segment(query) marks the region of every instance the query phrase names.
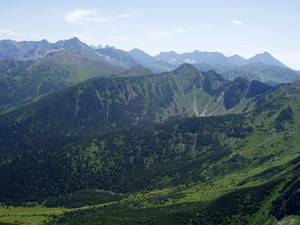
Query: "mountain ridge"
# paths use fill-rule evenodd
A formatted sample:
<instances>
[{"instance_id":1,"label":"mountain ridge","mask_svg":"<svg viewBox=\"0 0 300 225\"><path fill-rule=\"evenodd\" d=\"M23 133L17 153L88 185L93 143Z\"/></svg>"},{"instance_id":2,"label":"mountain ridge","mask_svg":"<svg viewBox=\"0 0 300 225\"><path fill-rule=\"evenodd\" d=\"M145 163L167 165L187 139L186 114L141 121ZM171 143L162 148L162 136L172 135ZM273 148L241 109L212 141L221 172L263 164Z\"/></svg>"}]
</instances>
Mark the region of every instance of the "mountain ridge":
<instances>
[{"instance_id":1,"label":"mountain ridge","mask_svg":"<svg viewBox=\"0 0 300 225\"><path fill-rule=\"evenodd\" d=\"M74 50L88 57L92 57L93 58L97 57L93 50L84 43L79 40L79 39L75 37L64 41L61 40L54 43L51 43L46 40L36 41L23 41L19 42L11 40L4 40L0 41L0 59L28 60L36 60L44 57L48 54L55 51L63 49L66 50Z\"/></svg>"},{"instance_id":2,"label":"mountain ridge","mask_svg":"<svg viewBox=\"0 0 300 225\"><path fill-rule=\"evenodd\" d=\"M166 52L161 52L160 54L153 57L139 49L134 49L127 52L132 58L129 60L136 60L143 64L147 64L156 61L162 61L177 65L187 62L194 64L204 63L209 64L220 64L226 66L240 66L255 62L261 62L268 65L274 65L287 68L288 67L276 59L268 52L260 53L248 59L248 60L238 55L234 55L227 57L219 52L202 52L198 50L194 50L193 52L189 52L178 54L174 51ZM46 40L38 41L26 41L18 42L11 40L4 40L0 41L0 51L1 49L0 59L31 59L35 60L44 56L52 51L61 49L83 51L90 57L97 57L94 51L104 52L109 49L115 49L115 51L122 51L118 54L125 56L125 51L120 50L107 46L104 48L91 48L77 38L75 37L64 41L58 41L54 43L51 43Z\"/></svg>"},{"instance_id":3,"label":"mountain ridge","mask_svg":"<svg viewBox=\"0 0 300 225\"><path fill-rule=\"evenodd\" d=\"M254 56L248 59L249 63L258 62L259 62L263 63L267 65L271 65L283 67L288 68L287 66L282 63L278 60L273 57L270 53L265 51L264 53L257 54Z\"/></svg>"},{"instance_id":4,"label":"mountain ridge","mask_svg":"<svg viewBox=\"0 0 300 225\"><path fill-rule=\"evenodd\" d=\"M178 54L174 51L166 52L162 52L158 55L155 56L156 59L168 62L177 65L188 61L189 63L194 64L198 64L202 63L211 65L218 64L226 66L232 66L230 67L241 66L246 65L255 62L261 62L267 65L271 65L280 66L285 68L289 68L288 67L273 57L270 53L266 52L262 53L259 53L252 57L246 59L236 54L231 56L227 57L223 54L219 52L202 52L198 50L194 50L193 52L190 52Z\"/></svg>"},{"instance_id":5,"label":"mountain ridge","mask_svg":"<svg viewBox=\"0 0 300 225\"><path fill-rule=\"evenodd\" d=\"M236 54L228 57L221 53L217 52L202 52L198 50L179 54L173 51L167 52L162 52L158 55L152 56L141 50L136 48L129 51L125 51L107 45L103 48L91 47L80 41L77 37L68 40L51 43L46 40L39 41L19 42L8 40L0 41L0 59L11 60L37 60L43 58L56 51L65 50L75 51L83 56L93 59L97 59L117 67L121 67L129 69L141 65L157 73L164 72L169 72L175 69L183 63L193 64L199 69L205 72L212 69L221 74L226 78L233 79L238 76L244 76L250 81L255 79L273 85L284 82L291 82L300 79L300 75L297 71L293 71L278 60L273 57L270 53L266 52L258 54L248 59L246 59ZM0 65L0 73L6 72L10 71L9 66L17 63L21 66L20 62L12 63ZM264 69L259 63L265 64ZM280 74L283 74L281 78Z\"/></svg>"},{"instance_id":6,"label":"mountain ridge","mask_svg":"<svg viewBox=\"0 0 300 225\"><path fill-rule=\"evenodd\" d=\"M47 96L32 104L2 115L2 122L3 130L6 130L3 137L9 134L8 130L14 133L24 132L23 129L28 130L28 134L32 132L33 136L39 133L53 132L56 130L61 130L65 133L74 134L84 132L88 133L92 131L111 130L117 128L123 128L134 125L143 125L155 122L161 122L169 120L173 118L180 118L193 115L202 117L212 115L218 115L238 104L241 100L253 95L251 88L253 84L245 79L238 78L232 82L226 80L214 72L202 73L190 64L182 64L179 68L169 73L155 74L135 77L97 78L82 83L62 90ZM267 85L255 94L260 94L271 88ZM21 127L15 130L14 126ZM15 122L12 118L16 117ZM28 123L32 124L27 127Z\"/></svg>"}]
</instances>

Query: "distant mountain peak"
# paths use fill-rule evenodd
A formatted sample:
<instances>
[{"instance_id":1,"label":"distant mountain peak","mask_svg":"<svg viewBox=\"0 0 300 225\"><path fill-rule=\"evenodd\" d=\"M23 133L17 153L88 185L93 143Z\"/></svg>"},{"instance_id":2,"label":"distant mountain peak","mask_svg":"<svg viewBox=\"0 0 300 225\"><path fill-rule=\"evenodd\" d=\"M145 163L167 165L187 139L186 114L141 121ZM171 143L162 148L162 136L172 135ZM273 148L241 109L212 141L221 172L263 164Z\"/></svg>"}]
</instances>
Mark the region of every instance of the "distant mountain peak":
<instances>
[{"instance_id":1,"label":"distant mountain peak","mask_svg":"<svg viewBox=\"0 0 300 225\"><path fill-rule=\"evenodd\" d=\"M170 55L175 56L179 55L174 51L170 51L166 52L160 52L159 56L166 55Z\"/></svg>"},{"instance_id":2,"label":"distant mountain peak","mask_svg":"<svg viewBox=\"0 0 300 225\"><path fill-rule=\"evenodd\" d=\"M257 54L253 57L249 58L249 63L258 62L265 63L263 64L269 65L282 66L280 67L288 68L288 67L272 56L269 52L265 51L265 52Z\"/></svg>"},{"instance_id":3,"label":"distant mountain peak","mask_svg":"<svg viewBox=\"0 0 300 225\"><path fill-rule=\"evenodd\" d=\"M262 53L260 54L271 55L269 52L265 51Z\"/></svg>"},{"instance_id":4,"label":"distant mountain peak","mask_svg":"<svg viewBox=\"0 0 300 225\"><path fill-rule=\"evenodd\" d=\"M65 41L59 41L54 44L63 48L72 48L85 45L85 46L89 47L84 43L82 42L76 37L72 37L74 38L63 40Z\"/></svg>"},{"instance_id":5,"label":"distant mountain peak","mask_svg":"<svg viewBox=\"0 0 300 225\"><path fill-rule=\"evenodd\" d=\"M241 58L247 60L241 56L237 54L235 54L228 57L229 58Z\"/></svg>"},{"instance_id":6,"label":"distant mountain peak","mask_svg":"<svg viewBox=\"0 0 300 225\"><path fill-rule=\"evenodd\" d=\"M133 48L133 49L129 51L131 52L138 51L139 52L143 52L143 51L137 48Z\"/></svg>"},{"instance_id":7,"label":"distant mountain peak","mask_svg":"<svg viewBox=\"0 0 300 225\"><path fill-rule=\"evenodd\" d=\"M118 49L117 49L113 46L109 46L107 43L107 46L106 44L104 48L97 48L100 49L113 49L122 51L124 50Z\"/></svg>"},{"instance_id":8,"label":"distant mountain peak","mask_svg":"<svg viewBox=\"0 0 300 225\"><path fill-rule=\"evenodd\" d=\"M185 67L195 68L192 64L188 63L183 63L177 68L187 68Z\"/></svg>"},{"instance_id":9,"label":"distant mountain peak","mask_svg":"<svg viewBox=\"0 0 300 225\"><path fill-rule=\"evenodd\" d=\"M78 37L74 37L68 40L76 41L79 41L80 43L80 39Z\"/></svg>"},{"instance_id":10,"label":"distant mountain peak","mask_svg":"<svg viewBox=\"0 0 300 225\"><path fill-rule=\"evenodd\" d=\"M137 48L135 48L133 49L128 52L134 59L143 64L147 64L152 62L156 60L151 56L143 51Z\"/></svg>"},{"instance_id":11,"label":"distant mountain peak","mask_svg":"<svg viewBox=\"0 0 300 225\"><path fill-rule=\"evenodd\" d=\"M41 43L49 43L47 39L43 39L42 38Z\"/></svg>"},{"instance_id":12,"label":"distant mountain peak","mask_svg":"<svg viewBox=\"0 0 300 225\"><path fill-rule=\"evenodd\" d=\"M170 54L177 54L175 51L168 51L168 52L165 52L165 53L170 53ZM164 52L163 52L164 53Z\"/></svg>"},{"instance_id":13,"label":"distant mountain peak","mask_svg":"<svg viewBox=\"0 0 300 225\"><path fill-rule=\"evenodd\" d=\"M263 53L259 53L254 56L254 57L258 57L262 56L265 57L270 57L274 58L269 52L265 51ZM252 58L253 58L253 57L252 56Z\"/></svg>"},{"instance_id":14,"label":"distant mountain peak","mask_svg":"<svg viewBox=\"0 0 300 225\"><path fill-rule=\"evenodd\" d=\"M75 37L65 40L65 42L80 43L82 43L79 38Z\"/></svg>"},{"instance_id":15,"label":"distant mountain peak","mask_svg":"<svg viewBox=\"0 0 300 225\"><path fill-rule=\"evenodd\" d=\"M93 49L101 49L104 48L100 45L97 46L97 47L93 45L88 46Z\"/></svg>"},{"instance_id":16,"label":"distant mountain peak","mask_svg":"<svg viewBox=\"0 0 300 225\"><path fill-rule=\"evenodd\" d=\"M179 71L192 70L199 71L191 64L187 63L183 63L174 71L178 71L177 72Z\"/></svg>"}]
</instances>

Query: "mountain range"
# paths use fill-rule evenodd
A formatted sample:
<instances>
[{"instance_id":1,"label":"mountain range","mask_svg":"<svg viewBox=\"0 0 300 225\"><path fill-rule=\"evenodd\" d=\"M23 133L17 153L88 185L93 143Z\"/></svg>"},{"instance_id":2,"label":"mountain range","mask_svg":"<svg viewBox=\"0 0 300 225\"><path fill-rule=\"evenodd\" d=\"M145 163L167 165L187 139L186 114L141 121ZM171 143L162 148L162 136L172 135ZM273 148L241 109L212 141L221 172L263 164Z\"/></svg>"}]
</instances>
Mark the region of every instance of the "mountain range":
<instances>
[{"instance_id":1,"label":"mountain range","mask_svg":"<svg viewBox=\"0 0 300 225\"><path fill-rule=\"evenodd\" d=\"M245 65L256 62L260 62L268 65L272 65L279 66L287 68L284 64L279 61L267 52L255 55L254 57L248 59L248 60L238 55L234 55L229 57L224 56L222 53L214 52L201 52L195 49L195 51L188 53L177 54L177 53L173 51L169 52L163 52L154 57L158 60L161 60L173 64L178 65L183 63L198 64L202 63L214 65L214 64L234 67L235 66L240 66Z\"/></svg>"},{"instance_id":2,"label":"mountain range","mask_svg":"<svg viewBox=\"0 0 300 225\"><path fill-rule=\"evenodd\" d=\"M77 38L72 38L71 40L59 41L55 43L51 43L45 40L39 41L26 41L18 42L10 40L6 40L0 41L0 60L36 60L44 57L51 52L59 50L68 50L75 51L85 57L97 59L115 66L129 69L141 65L155 72L165 72L174 70L183 63L188 63L194 65L205 72L209 69L213 69L220 73L226 78L231 78L236 77L235 70L243 70L241 74L245 74L245 77L250 80L257 79L263 82L267 82L274 85L280 83L297 81L300 77L299 72L290 69L278 60L273 57L270 53L266 52L256 55L248 59L248 60L238 55L227 57L221 53L215 52L203 52L196 50L192 52L179 54L173 51L169 52L162 52L158 55L153 57L139 49L134 49L127 52L107 45L103 48L100 46L96 47L87 45L83 43ZM284 75L275 77L269 75L265 77L270 70L276 70L279 66ZM266 67L262 72L260 64L266 65Z\"/></svg>"},{"instance_id":3,"label":"mountain range","mask_svg":"<svg viewBox=\"0 0 300 225\"><path fill-rule=\"evenodd\" d=\"M63 41L59 41L55 43L51 43L46 40L38 41L23 41L19 42L12 40L4 40L0 41L0 59L26 60L36 60L44 57L48 54L58 50L72 50L87 56L94 58L96 57L96 52L88 46L80 41L78 38L74 37L74 38L67 40Z\"/></svg>"},{"instance_id":4,"label":"mountain range","mask_svg":"<svg viewBox=\"0 0 300 225\"><path fill-rule=\"evenodd\" d=\"M52 44L44 40L40 42L17 42L6 40L1 42L0 88L0 225L11 224L53 225L70 224L75 225L94 224L152 224L156 225L181 224L239 224L243 225L266 224L296 224L300 222L300 179L300 83L297 79L297 72L287 68L267 53L256 56L248 60L238 56L226 57L220 53L195 52L180 54L174 52L162 53L153 57L137 49L128 52L111 47L90 47L74 38ZM165 72L156 73L158 67ZM278 84L284 79L288 83Z\"/></svg>"}]
</instances>

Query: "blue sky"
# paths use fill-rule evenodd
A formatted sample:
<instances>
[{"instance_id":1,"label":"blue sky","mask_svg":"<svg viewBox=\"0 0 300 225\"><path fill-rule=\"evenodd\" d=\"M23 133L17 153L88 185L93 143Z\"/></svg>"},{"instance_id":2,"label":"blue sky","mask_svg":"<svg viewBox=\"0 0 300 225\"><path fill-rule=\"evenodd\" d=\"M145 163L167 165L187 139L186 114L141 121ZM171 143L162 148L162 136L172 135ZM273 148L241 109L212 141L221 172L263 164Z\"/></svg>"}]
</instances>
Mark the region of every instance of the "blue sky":
<instances>
[{"instance_id":1,"label":"blue sky","mask_svg":"<svg viewBox=\"0 0 300 225\"><path fill-rule=\"evenodd\" d=\"M296 0L186 0L127 0L84 0L80 1L72 0L2 0L0 11L0 39L27 40L37 40L46 39L51 42L67 39L76 36L85 43L96 45L108 45L127 50L134 48L139 48L152 55L158 54L159 52L173 50L179 53L192 51L196 49L203 51L216 51L221 52L228 56L235 54L248 58L258 53L267 51L292 68L300 70L300 1Z\"/></svg>"}]
</instances>

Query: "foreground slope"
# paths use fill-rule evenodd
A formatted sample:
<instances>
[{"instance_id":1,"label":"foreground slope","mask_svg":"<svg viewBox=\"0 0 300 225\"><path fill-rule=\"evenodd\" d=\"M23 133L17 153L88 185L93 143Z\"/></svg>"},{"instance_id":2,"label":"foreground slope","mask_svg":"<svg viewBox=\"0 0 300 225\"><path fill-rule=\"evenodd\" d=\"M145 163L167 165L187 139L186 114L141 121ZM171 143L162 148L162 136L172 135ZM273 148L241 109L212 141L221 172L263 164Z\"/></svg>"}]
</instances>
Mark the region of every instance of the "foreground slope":
<instances>
[{"instance_id":1,"label":"foreground slope","mask_svg":"<svg viewBox=\"0 0 300 225\"><path fill-rule=\"evenodd\" d=\"M94 208L70 212L59 218L48 223L51 224L201 224L262 224L268 222L272 224L288 215L298 215L297 207L299 192L299 164L300 86L299 82L290 85L282 85L241 103L244 115L231 115L210 117L190 118L147 127L93 135L92 137L73 140L62 148L51 142L39 143L38 148L31 148L16 155L12 155L3 160L0 167L1 184L0 201L12 204L19 204L25 201L43 201L52 206L70 206L70 202L60 201L62 195L88 188L110 190L116 192L132 193L119 202L113 200L110 204L99 205ZM97 204L83 197L82 204ZM232 111L241 109L238 104ZM72 200L72 196L63 198ZM54 201L48 198L55 197Z\"/></svg>"},{"instance_id":2,"label":"foreground slope","mask_svg":"<svg viewBox=\"0 0 300 225\"><path fill-rule=\"evenodd\" d=\"M231 97L229 103L231 112L243 114L205 117L193 117L150 126L102 133L103 125L83 123L74 126L82 127L74 139L71 132L75 127L54 126L50 132L42 129L53 125L42 123L40 117L32 117L44 104L35 103L33 108L26 108L19 110L1 116L1 145L2 155L0 169L0 201L9 204L21 204L28 201L37 201L49 206L79 207L86 205L97 205L92 208L72 211L48 223L52 224L262 224L266 223L273 224L287 216L300 215L297 206L299 202L300 108L300 82L281 85L264 91L260 95L255 92L260 88L251 89L237 80L226 87ZM102 189L127 194L106 204L99 200L91 202L90 197L74 204L78 192L86 189ZM180 85L191 80L195 86L195 78L205 80L204 74L200 74L190 66L185 65L171 75L176 76L181 71L189 71L186 81L180 78ZM238 101L234 97L244 89L249 91L244 93L245 97ZM85 108L82 118L91 116L89 108ZM211 93L215 93L217 86L208 86ZM43 111L45 116L49 116L53 110L46 108L50 114L46 114L47 110ZM55 123L69 121L63 117ZM118 83L124 83L127 79L117 79ZM68 115L57 113L54 118ZM91 132L86 135L85 124ZM114 96L112 90L108 92L107 96ZM13 154L3 154L16 149Z\"/></svg>"}]
</instances>

